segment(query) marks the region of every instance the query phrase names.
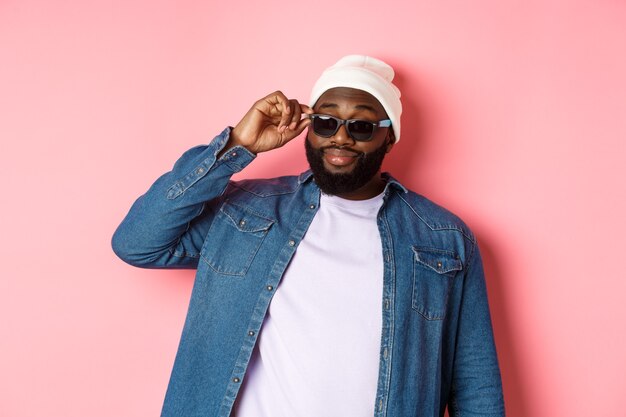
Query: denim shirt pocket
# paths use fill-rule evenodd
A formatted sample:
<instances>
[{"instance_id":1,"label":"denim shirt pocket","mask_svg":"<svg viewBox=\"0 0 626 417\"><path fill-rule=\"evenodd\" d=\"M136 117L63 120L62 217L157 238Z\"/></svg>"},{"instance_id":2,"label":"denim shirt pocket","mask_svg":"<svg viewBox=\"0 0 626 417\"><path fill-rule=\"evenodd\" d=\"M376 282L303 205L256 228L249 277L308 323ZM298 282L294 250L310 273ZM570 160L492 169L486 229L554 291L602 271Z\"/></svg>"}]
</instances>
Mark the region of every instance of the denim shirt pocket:
<instances>
[{"instance_id":1,"label":"denim shirt pocket","mask_svg":"<svg viewBox=\"0 0 626 417\"><path fill-rule=\"evenodd\" d=\"M462 263L458 255L450 251L432 248L412 247L414 253L413 280L412 307L427 320L441 320L445 318L449 293L454 277L462 268Z\"/></svg>"},{"instance_id":2,"label":"denim shirt pocket","mask_svg":"<svg viewBox=\"0 0 626 417\"><path fill-rule=\"evenodd\" d=\"M274 222L247 208L226 201L221 207L210 228L204 245L201 252L201 257L215 272L226 275L241 276L245 275L269 230Z\"/></svg>"}]
</instances>

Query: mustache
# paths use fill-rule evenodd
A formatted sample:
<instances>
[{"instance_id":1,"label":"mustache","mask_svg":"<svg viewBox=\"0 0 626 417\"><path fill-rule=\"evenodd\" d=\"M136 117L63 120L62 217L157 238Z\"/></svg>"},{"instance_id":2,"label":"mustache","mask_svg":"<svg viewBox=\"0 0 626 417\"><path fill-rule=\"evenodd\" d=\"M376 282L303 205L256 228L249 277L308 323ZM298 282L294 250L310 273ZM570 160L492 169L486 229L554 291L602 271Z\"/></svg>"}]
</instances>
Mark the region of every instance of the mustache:
<instances>
[{"instance_id":1,"label":"mustache","mask_svg":"<svg viewBox=\"0 0 626 417\"><path fill-rule=\"evenodd\" d=\"M365 154L362 152L358 151L346 146L328 145L329 146L321 147L319 150L320 153L325 153L329 150L339 150L341 151L353 153L355 157L363 157Z\"/></svg>"}]
</instances>

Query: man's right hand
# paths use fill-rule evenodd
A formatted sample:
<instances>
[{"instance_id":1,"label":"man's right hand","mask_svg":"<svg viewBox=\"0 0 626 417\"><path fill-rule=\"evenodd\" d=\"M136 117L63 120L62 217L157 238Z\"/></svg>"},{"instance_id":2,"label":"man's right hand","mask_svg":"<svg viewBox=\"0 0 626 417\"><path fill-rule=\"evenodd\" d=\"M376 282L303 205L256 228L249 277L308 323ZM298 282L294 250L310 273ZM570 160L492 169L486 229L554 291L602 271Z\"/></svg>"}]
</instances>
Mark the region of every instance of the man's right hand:
<instances>
[{"instance_id":1,"label":"man's right hand","mask_svg":"<svg viewBox=\"0 0 626 417\"><path fill-rule=\"evenodd\" d=\"M236 126L232 129L228 143L224 149L239 145L244 147L255 154L278 148L299 135L310 123L310 118L301 118L303 114L312 114L313 110L309 106L299 103L294 99L289 99L280 91L276 91L257 101Z\"/></svg>"}]
</instances>

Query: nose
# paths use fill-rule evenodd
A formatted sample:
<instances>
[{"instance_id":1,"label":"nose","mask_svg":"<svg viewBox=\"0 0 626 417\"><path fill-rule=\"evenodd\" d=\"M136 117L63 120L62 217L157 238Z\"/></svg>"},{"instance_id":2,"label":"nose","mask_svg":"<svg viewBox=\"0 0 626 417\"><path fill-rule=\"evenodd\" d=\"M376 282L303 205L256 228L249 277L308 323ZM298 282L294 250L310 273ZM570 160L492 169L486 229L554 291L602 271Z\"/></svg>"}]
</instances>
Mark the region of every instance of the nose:
<instances>
[{"instance_id":1,"label":"nose","mask_svg":"<svg viewBox=\"0 0 626 417\"><path fill-rule=\"evenodd\" d=\"M331 138L331 143L334 143L339 146L352 145L356 142L351 138L347 131L346 125L342 124L339 128L337 132Z\"/></svg>"}]
</instances>

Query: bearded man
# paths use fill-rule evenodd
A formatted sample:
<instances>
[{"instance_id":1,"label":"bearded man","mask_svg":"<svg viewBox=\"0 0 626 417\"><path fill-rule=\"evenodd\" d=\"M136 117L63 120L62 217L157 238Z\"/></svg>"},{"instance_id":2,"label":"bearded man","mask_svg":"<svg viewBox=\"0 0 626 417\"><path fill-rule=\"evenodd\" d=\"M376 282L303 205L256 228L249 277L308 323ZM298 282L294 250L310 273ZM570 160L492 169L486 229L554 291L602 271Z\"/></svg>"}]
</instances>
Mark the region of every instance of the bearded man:
<instances>
[{"instance_id":1,"label":"bearded man","mask_svg":"<svg viewBox=\"0 0 626 417\"><path fill-rule=\"evenodd\" d=\"M120 258L134 266L150 268L197 268L189 308L161 416L288 417L443 416L446 407L453 416L504 416L500 375L493 336L482 264L475 236L458 217L405 187L380 168L385 156L400 139L402 106L392 67L369 56L349 55L326 70L314 85L308 106L277 91L257 101L234 128L228 127L208 145L191 148L135 202L113 237L113 249ZM281 147L307 129L305 148L310 169L299 176L233 181L230 176L244 169L258 154Z\"/></svg>"}]
</instances>

